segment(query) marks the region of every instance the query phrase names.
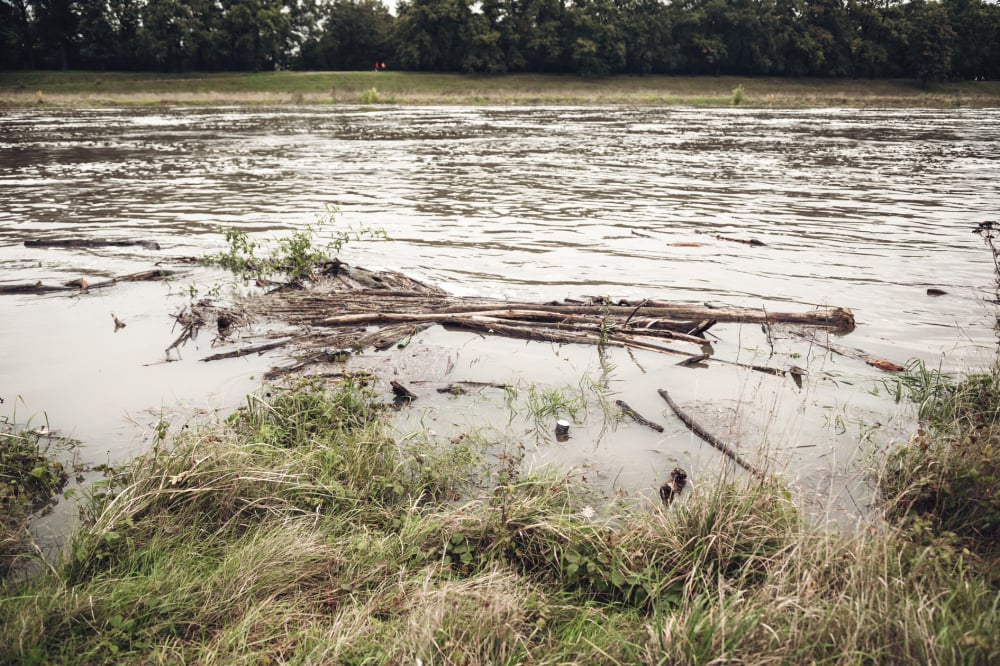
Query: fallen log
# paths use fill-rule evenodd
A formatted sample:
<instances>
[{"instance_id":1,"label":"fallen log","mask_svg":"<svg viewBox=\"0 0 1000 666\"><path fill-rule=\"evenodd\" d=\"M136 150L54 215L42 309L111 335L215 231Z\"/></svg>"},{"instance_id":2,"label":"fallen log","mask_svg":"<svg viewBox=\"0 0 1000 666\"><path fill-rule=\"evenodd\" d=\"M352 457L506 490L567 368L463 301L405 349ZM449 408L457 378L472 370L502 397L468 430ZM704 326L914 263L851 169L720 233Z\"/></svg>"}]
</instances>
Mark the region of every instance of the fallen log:
<instances>
[{"instance_id":1,"label":"fallen log","mask_svg":"<svg viewBox=\"0 0 1000 666\"><path fill-rule=\"evenodd\" d=\"M703 305L690 305L651 300L647 302L647 307L657 316L678 320L695 320L714 319L720 322L747 323L765 323L772 325L776 323L805 325L825 328L844 333L854 330L855 324L853 313L848 308L836 307L800 312L771 312L760 309L729 307L707 307Z\"/></svg>"},{"instance_id":2,"label":"fallen log","mask_svg":"<svg viewBox=\"0 0 1000 666\"><path fill-rule=\"evenodd\" d=\"M65 292L70 291L75 293L79 292L79 288L61 285L44 285L40 281L33 284L0 285L0 294L41 294L55 292Z\"/></svg>"},{"instance_id":3,"label":"fallen log","mask_svg":"<svg viewBox=\"0 0 1000 666\"><path fill-rule=\"evenodd\" d=\"M659 389L658 392L678 417L692 432L728 457L756 477L764 479L763 473L753 465L745 460L732 448L712 435L680 408L665 389Z\"/></svg>"},{"instance_id":4,"label":"fallen log","mask_svg":"<svg viewBox=\"0 0 1000 666\"><path fill-rule=\"evenodd\" d=\"M517 326L500 323L494 320L485 320L474 318L455 318L439 322L443 325L473 330L508 337L561 344L602 345L621 348L627 347L649 351L687 356L692 355L687 352L640 340L632 336L612 335L604 337L595 334L577 333L532 327Z\"/></svg>"},{"instance_id":5,"label":"fallen log","mask_svg":"<svg viewBox=\"0 0 1000 666\"><path fill-rule=\"evenodd\" d=\"M122 282L154 281L159 280L163 280L174 277L179 272L166 269L152 269L144 271L120 276L86 286L88 290L110 287Z\"/></svg>"},{"instance_id":6,"label":"fallen log","mask_svg":"<svg viewBox=\"0 0 1000 666\"><path fill-rule=\"evenodd\" d=\"M60 285L45 285L40 281L30 284L0 285L0 294L42 294L56 292L71 292L75 294L108 287L124 282L146 281L167 279L176 275L178 271L162 269L154 269L116 277L96 283L91 284L82 278L75 279Z\"/></svg>"},{"instance_id":7,"label":"fallen log","mask_svg":"<svg viewBox=\"0 0 1000 666\"><path fill-rule=\"evenodd\" d=\"M799 312L769 312L762 309L731 307L709 307L697 304L680 304L656 300L634 301L623 300L613 305L592 305L504 304L510 309L527 309L556 313L627 318L637 305L641 305L641 313L644 317L673 321L684 328L680 331L686 333L706 319L720 322L747 323L788 323L824 327L840 332L849 332L855 328L853 313L847 308L837 307ZM433 312L465 313L483 309L483 302L446 305L437 309Z\"/></svg>"},{"instance_id":8,"label":"fallen log","mask_svg":"<svg viewBox=\"0 0 1000 666\"><path fill-rule=\"evenodd\" d=\"M24 241L24 247L84 247L88 248L101 247L126 247L137 246L149 249L160 250L160 245L154 241L142 240L128 240L94 239L75 238L71 239L37 239Z\"/></svg>"},{"instance_id":9,"label":"fallen log","mask_svg":"<svg viewBox=\"0 0 1000 666\"><path fill-rule=\"evenodd\" d=\"M580 331L629 333L641 331L646 336L667 338L701 345L708 344L707 339L674 330L685 326L674 322L665 322L661 320L637 320L636 327L629 329L581 315L552 313L540 310L476 309L461 313L482 321L494 321L498 324L513 323L522 326L552 326ZM410 312L406 313L380 311L337 315L313 321L313 325L330 327L372 325L406 322L439 323L455 319L452 313L428 312Z\"/></svg>"}]
</instances>

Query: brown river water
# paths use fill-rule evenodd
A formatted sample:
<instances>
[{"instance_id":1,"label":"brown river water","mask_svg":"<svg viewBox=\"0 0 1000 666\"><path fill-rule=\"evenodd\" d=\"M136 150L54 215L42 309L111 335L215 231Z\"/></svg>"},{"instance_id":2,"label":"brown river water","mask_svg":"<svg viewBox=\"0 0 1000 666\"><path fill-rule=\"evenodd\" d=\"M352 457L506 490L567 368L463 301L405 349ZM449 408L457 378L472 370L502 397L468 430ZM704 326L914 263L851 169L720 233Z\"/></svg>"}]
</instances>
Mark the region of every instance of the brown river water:
<instances>
[{"instance_id":1,"label":"brown river water","mask_svg":"<svg viewBox=\"0 0 1000 666\"><path fill-rule=\"evenodd\" d=\"M1000 110L782 110L616 108L310 107L283 109L3 110L0 121L0 284L59 283L82 277L92 282L223 249L222 227L233 226L270 239L316 220L328 204L338 206L343 227L383 227L392 240L351 242L341 256L354 265L400 270L456 293L528 301L597 295L764 307L773 312L839 305L853 310L859 328L838 342L902 364L914 358L949 371L982 368L993 356L992 260L973 227L1000 214ZM524 443L530 463L554 461L614 489L650 494L675 465L686 468L695 483L722 468L722 458L680 425L655 391L662 387L724 439L777 470L817 506L856 512L868 497L859 461L874 449L905 441L912 429L912 409L892 400L892 376L798 340L779 338L772 348L758 326L719 325L718 354L730 360L809 369L804 384L721 365L679 369L676 357L614 350L602 367L596 350L499 339L432 328L392 354L365 353L351 363L406 380L430 393L395 420L402 434L421 427L442 438L475 428L494 440ZM166 363L164 350L176 336L170 315L227 278L213 269L184 266L185 274L169 283L128 283L95 294L0 295L0 416L80 439L79 461L90 464L121 460L146 447L161 415L174 425L224 414L258 386L262 372L281 359L272 355L200 364L212 346L209 334L182 349L180 361ZM551 438L551 418L536 422L525 403L552 386L590 401L563 443ZM428 387L459 380L514 383L519 388L513 417L496 389L460 398L439 396ZM605 400L620 398L667 429L661 435L628 421L610 425L596 406L606 379ZM25 247L25 240L67 238L153 240L161 249L122 247L63 249ZM759 248L718 238L759 239ZM112 313L128 325L116 333Z\"/></svg>"}]
</instances>

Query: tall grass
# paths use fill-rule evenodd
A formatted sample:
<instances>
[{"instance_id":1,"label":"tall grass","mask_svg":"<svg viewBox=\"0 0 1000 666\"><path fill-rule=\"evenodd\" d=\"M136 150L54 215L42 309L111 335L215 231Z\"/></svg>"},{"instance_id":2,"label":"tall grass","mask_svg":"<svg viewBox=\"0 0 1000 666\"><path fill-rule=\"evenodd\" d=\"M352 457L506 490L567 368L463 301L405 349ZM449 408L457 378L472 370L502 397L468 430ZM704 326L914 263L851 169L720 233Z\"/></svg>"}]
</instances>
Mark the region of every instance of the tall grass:
<instances>
[{"instance_id":1,"label":"tall grass","mask_svg":"<svg viewBox=\"0 0 1000 666\"><path fill-rule=\"evenodd\" d=\"M409 663L470 664L559 663L698 664L719 661L758 663L988 663L1000 656L994 628L1000 623L998 588L974 568L974 556L941 543L917 548L910 530L887 525L850 534L832 533L805 522L784 488L769 481L703 483L669 507L598 496L579 480L553 469L499 471L472 439L436 445L431 438L390 439L380 403L367 388L350 380L333 388L306 381L255 395L220 428L185 431L107 480L83 506L87 519L53 570L28 581L8 581L0 592L0 663Z\"/></svg>"},{"instance_id":2,"label":"tall grass","mask_svg":"<svg viewBox=\"0 0 1000 666\"><path fill-rule=\"evenodd\" d=\"M1000 489L996 482L1000 475L1000 364L988 372L978 373L956 380L916 363L900 380L918 404L922 428L905 444L890 453L886 470L880 481L889 514L906 525L914 545L949 554L954 550L974 554L974 564L996 583L1000 580Z\"/></svg>"}]
</instances>

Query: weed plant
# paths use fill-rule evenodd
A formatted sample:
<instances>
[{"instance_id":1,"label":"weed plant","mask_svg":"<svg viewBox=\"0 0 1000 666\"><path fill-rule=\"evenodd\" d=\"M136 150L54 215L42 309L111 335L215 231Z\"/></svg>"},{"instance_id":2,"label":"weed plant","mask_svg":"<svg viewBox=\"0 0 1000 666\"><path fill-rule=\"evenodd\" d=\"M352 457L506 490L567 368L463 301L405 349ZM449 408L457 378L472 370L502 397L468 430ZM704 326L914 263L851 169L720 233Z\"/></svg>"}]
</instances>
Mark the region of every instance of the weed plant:
<instances>
[{"instance_id":1,"label":"weed plant","mask_svg":"<svg viewBox=\"0 0 1000 666\"><path fill-rule=\"evenodd\" d=\"M706 480L668 507L597 495L579 479L552 469L526 470L514 451L495 466L472 437L437 444L432 438L390 439L383 406L366 386L349 378L335 388L307 380L264 390L218 426L183 430L106 479L82 505L85 522L69 543L64 558L41 576L0 587L0 663L403 663L472 664L559 663L698 664L721 661L792 663L989 663L1000 657L995 628L1000 620L1000 596L960 549L919 551L899 529L881 529L845 535L806 525L784 488L770 481Z\"/></svg>"},{"instance_id":2,"label":"weed plant","mask_svg":"<svg viewBox=\"0 0 1000 666\"><path fill-rule=\"evenodd\" d=\"M27 550L31 541L28 530L29 522L33 515L48 510L69 478L62 463L50 451L51 440L42 436L40 430L29 427L17 428L3 418L0 422L0 578L7 576Z\"/></svg>"},{"instance_id":3,"label":"weed plant","mask_svg":"<svg viewBox=\"0 0 1000 666\"><path fill-rule=\"evenodd\" d=\"M336 269L339 264L338 254L352 240L389 238L384 230L371 228L345 229L337 228L338 207L327 205L324 214L320 215L314 224L308 224L268 244L256 241L245 231L230 227L224 231L228 249L209 257L209 261L231 271L244 282L268 282L278 278L287 284L299 284L314 278L319 272Z\"/></svg>"}]
</instances>

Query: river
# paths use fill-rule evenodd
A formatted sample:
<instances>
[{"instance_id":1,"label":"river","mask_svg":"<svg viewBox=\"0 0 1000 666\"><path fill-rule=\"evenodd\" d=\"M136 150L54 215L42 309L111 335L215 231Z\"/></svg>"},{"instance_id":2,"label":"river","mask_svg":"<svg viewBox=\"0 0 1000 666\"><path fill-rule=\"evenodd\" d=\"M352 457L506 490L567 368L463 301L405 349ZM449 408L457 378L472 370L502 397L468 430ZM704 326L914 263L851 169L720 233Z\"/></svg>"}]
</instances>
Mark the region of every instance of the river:
<instances>
[{"instance_id":1,"label":"river","mask_svg":"<svg viewBox=\"0 0 1000 666\"><path fill-rule=\"evenodd\" d=\"M483 295L524 301L595 295L765 307L772 311L843 305L854 312L859 328L839 342L902 364L914 358L949 371L982 367L993 355L992 260L973 228L1000 211L1000 109L913 110L855 109L789 110L658 108L313 107L273 109L213 108L55 110L41 107L0 111L0 284L95 280L150 268L156 262L221 250L225 225L270 238L316 221L328 206L337 206L342 227L382 227L392 240L351 242L342 258L365 267L397 269L461 295ZM186 267L186 275L170 283L136 283L85 295L0 295L0 415L47 426L81 440L79 457L88 464L119 460L143 448L161 417L174 423L230 410L258 381L274 356L199 364L211 342L207 335L166 364L163 351L173 339L171 314L225 278L210 269ZM906 439L910 412L891 399L892 378L862 363L782 339L773 353L758 327L728 326L716 332L730 343L730 357L809 366L806 386L724 368L677 369L676 359L616 354L608 380L610 393L665 424L671 419L655 389L669 383L680 401L752 450L764 450L771 464L813 495L856 503L856 461L868 448ZM359 360L381 370L434 378L446 359L451 377L533 385L576 386L599 370L595 352L430 330L391 361L374 355ZM533 438L541 461L554 458L624 489L651 490L676 463L702 475L719 466L718 456L674 421L663 435L624 423L607 429L601 418L586 418L567 444ZM488 395L474 400L433 399L412 418L443 433L467 427L497 405ZM122 247L63 249L25 247L24 240L66 238L155 240L160 250ZM112 313L128 326L115 331ZM761 247L731 241L759 239Z\"/></svg>"}]
</instances>

